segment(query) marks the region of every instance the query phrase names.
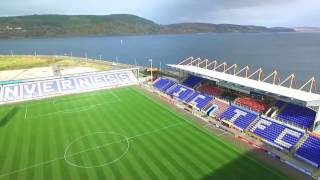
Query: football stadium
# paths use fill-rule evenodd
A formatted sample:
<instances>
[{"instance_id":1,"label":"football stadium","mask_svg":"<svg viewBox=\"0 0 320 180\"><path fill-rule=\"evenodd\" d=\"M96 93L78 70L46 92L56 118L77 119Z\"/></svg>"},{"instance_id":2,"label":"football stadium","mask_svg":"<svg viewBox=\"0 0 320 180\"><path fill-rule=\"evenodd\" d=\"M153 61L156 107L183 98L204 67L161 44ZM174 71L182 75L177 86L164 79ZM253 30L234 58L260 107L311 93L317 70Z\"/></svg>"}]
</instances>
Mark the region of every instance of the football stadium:
<instances>
[{"instance_id":1,"label":"football stadium","mask_svg":"<svg viewBox=\"0 0 320 180\"><path fill-rule=\"evenodd\" d=\"M130 67L69 74L56 74L51 76L0 81L0 179L262 179L320 179L320 117L319 113L320 95L316 93L315 77L299 87L295 86L295 74L281 80L279 72L275 71L269 75L264 75L262 69L251 72L249 66L230 65L204 59L190 57L177 64L167 64L176 75L152 72L146 77L141 77L141 67Z\"/></svg>"}]
</instances>

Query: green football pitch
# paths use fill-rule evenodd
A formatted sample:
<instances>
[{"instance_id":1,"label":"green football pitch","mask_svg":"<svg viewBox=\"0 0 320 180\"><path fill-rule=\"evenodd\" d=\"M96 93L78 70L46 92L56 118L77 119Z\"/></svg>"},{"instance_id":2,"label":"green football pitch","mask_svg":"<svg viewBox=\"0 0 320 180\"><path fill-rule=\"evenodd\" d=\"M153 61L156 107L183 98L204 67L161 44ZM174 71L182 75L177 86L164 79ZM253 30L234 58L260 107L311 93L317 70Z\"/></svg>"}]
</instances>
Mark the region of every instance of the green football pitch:
<instances>
[{"instance_id":1,"label":"green football pitch","mask_svg":"<svg viewBox=\"0 0 320 180\"><path fill-rule=\"evenodd\" d=\"M0 179L69 179L166 179L260 179L290 179L278 170L257 160L249 154L239 151L236 146L223 141L216 135L204 129L191 120L165 104L155 99L136 86L59 97L11 105L0 106Z\"/></svg>"}]
</instances>

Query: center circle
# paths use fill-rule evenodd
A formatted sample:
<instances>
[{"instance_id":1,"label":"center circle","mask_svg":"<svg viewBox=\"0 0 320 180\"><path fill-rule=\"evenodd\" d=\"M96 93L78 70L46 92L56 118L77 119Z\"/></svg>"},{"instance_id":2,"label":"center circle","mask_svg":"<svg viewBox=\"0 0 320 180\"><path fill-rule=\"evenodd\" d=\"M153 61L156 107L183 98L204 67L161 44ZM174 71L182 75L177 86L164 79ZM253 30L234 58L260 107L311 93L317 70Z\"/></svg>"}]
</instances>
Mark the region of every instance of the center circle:
<instances>
[{"instance_id":1,"label":"center circle","mask_svg":"<svg viewBox=\"0 0 320 180\"><path fill-rule=\"evenodd\" d=\"M105 166L110 165L122 159L126 155L129 150L130 145L128 137L118 133L112 132L94 132L77 138L72 141L66 148L64 154L64 159L69 165L74 166L80 168L93 168Z\"/></svg>"}]
</instances>

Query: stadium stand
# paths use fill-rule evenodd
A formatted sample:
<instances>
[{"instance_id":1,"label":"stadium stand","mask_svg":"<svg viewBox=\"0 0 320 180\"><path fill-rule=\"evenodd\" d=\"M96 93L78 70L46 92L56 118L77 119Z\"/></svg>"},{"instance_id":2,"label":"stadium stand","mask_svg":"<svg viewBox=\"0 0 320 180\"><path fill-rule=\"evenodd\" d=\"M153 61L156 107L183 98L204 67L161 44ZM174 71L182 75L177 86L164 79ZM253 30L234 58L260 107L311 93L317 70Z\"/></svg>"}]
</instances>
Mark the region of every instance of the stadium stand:
<instances>
[{"instance_id":1,"label":"stadium stand","mask_svg":"<svg viewBox=\"0 0 320 180\"><path fill-rule=\"evenodd\" d=\"M223 90L213 85L208 84L204 84L200 86L198 90L201 92L203 92L207 94L212 95L216 97L222 96L221 95L223 92Z\"/></svg>"},{"instance_id":2,"label":"stadium stand","mask_svg":"<svg viewBox=\"0 0 320 180\"><path fill-rule=\"evenodd\" d=\"M202 110L203 112L207 113L207 111L211 110L211 109L213 105L212 101L211 101L208 103L207 104Z\"/></svg>"},{"instance_id":3,"label":"stadium stand","mask_svg":"<svg viewBox=\"0 0 320 180\"><path fill-rule=\"evenodd\" d=\"M177 65L168 65L171 67L187 73L194 74L204 78L202 79L192 75L188 76L181 84L198 90L185 97L183 101L189 104L193 104L202 93L215 97L200 110L207 115L221 121L223 125L245 131L244 139L249 138L245 136L248 135L254 137L261 141L274 147L270 148L262 145L257 147L266 151L270 151L289 165L299 170L320 180L320 172L293 159L292 154L318 168L320 167L320 137L315 136L320 132L320 126L318 122L320 113L313 109L318 109L320 96L315 89L314 77L299 89L285 86L291 76L282 82L276 83L277 76L274 72L261 81L260 77L262 69L258 70L250 75L248 73L249 67L244 68L237 73L235 69L234 76L226 71L225 62L217 66L224 65L224 70L220 71L215 69L200 66L200 64L208 61L195 59L192 57L183 61ZM259 79L247 77L254 77L260 70ZM205 116L201 116L210 122L212 118ZM274 78L273 83L268 82L273 75ZM245 78L243 72L247 68ZM280 149L284 151L280 153L276 149ZM216 65L216 60L210 63ZM306 90L307 84L310 89ZM198 65L193 64L198 61ZM199 101L196 105L201 104ZM216 122L211 123L216 124Z\"/></svg>"},{"instance_id":4,"label":"stadium stand","mask_svg":"<svg viewBox=\"0 0 320 180\"><path fill-rule=\"evenodd\" d=\"M191 75L183 81L182 84L187 86L189 87L193 87L202 81L203 79L199 77L192 75Z\"/></svg>"},{"instance_id":5,"label":"stadium stand","mask_svg":"<svg viewBox=\"0 0 320 180\"><path fill-rule=\"evenodd\" d=\"M309 136L304 142L298 149L295 154L295 156L301 159L318 168L319 168L320 164L320 138L316 137L312 135L309 135Z\"/></svg>"},{"instance_id":6,"label":"stadium stand","mask_svg":"<svg viewBox=\"0 0 320 180\"><path fill-rule=\"evenodd\" d=\"M168 90L168 94L173 96L181 100L184 100L187 96L192 94L194 92L193 90L186 87L182 85L178 85L176 86L169 91Z\"/></svg>"},{"instance_id":7,"label":"stadium stand","mask_svg":"<svg viewBox=\"0 0 320 180\"><path fill-rule=\"evenodd\" d=\"M230 102L233 102L238 96L235 94L233 94L229 92L224 92L221 94L221 98L226 100Z\"/></svg>"},{"instance_id":8,"label":"stadium stand","mask_svg":"<svg viewBox=\"0 0 320 180\"><path fill-rule=\"evenodd\" d=\"M169 83L169 80L164 78L159 78L158 81L157 79L153 85L155 88L159 89Z\"/></svg>"},{"instance_id":9,"label":"stadium stand","mask_svg":"<svg viewBox=\"0 0 320 180\"><path fill-rule=\"evenodd\" d=\"M285 104L285 102L278 100L277 100L274 106L278 108L279 109L281 109Z\"/></svg>"},{"instance_id":10,"label":"stadium stand","mask_svg":"<svg viewBox=\"0 0 320 180\"><path fill-rule=\"evenodd\" d=\"M311 128L313 125L315 119L316 113L316 112L306 107L304 107L289 103L283 110L279 113L278 118L285 120L286 120L304 128Z\"/></svg>"},{"instance_id":11,"label":"stadium stand","mask_svg":"<svg viewBox=\"0 0 320 180\"><path fill-rule=\"evenodd\" d=\"M167 94L177 98L181 101L194 106L200 109L203 109L213 98L212 96L200 93L183 85L179 84L177 84L174 82L167 79L161 78L159 78L159 79L155 81L153 85L155 88L164 92Z\"/></svg>"},{"instance_id":12,"label":"stadium stand","mask_svg":"<svg viewBox=\"0 0 320 180\"><path fill-rule=\"evenodd\" d=\"M264 102L260 100L258 100L248 97L244 97L240 98L237 98L235 101L236 104L240 104L239 105L248 107L248 108L258 112L266 112L269 108L269 106Z\"/></svg>"},{"instance_id":13,"label":"stadium stand","mask_svg":"<svg viewBox=\"0 0 320 180\"><path fill-rule=\"evenodd\" d=\"M184 101L185 103L189 103L200 94L200 93L196 91Z\"/></svg>"},{"instance_id":14,"label":"stadium stand","mask_svg":"<svg viewBox=\"0 0 320 180\"><path fill-rule=\"evenodd\" d=\"M213 97L209 95L204 94L200 94L194 98L190 104L194 104L192 105L196 104L196 107L200 109L204 108L212 99Z\"/></svg>"},{"instance_id":15,"label":"stadium stand","mask_svg":"<svg viewBox=\"0 0 320 180\"><path fill-rule=\"evenodd\" d=\"M78 74L78 75L65 76L60 78L55 77L38 79L28 80L24 80L18 83L5 85L1 88L0 97L0 103L4 103L11 102L27 100L32 99L36 99L62 94L66 94L75 92L88 91L97 89L114 87L118 86L131 85L137 83L138 81L130 68L126 70L102 71L98 72Z\"/></svg>"},{"instance_id":16,"label":"stadium stand","mask_svg":"<svg viewBox=\"0 0 320 180\"><path fill-rule=\"evenodd\" d=\"M221 114L220 119L222 120L226 119L230 121L237 127L243 130L247 128L258 116L258 114L257 113L243 108L234 104L230 104L232 105L225 111Z\"/></svg>"},{"instance_id":17,"label":"stadium stand","mask_svg":"<svg viewBox=\"0 0 320 180\"><path fill-rule=\"evenodd\" d=\"M169 91L172 87L173 88L176 83L172 81L168 81L170 82L159 89L165 92Z\"/></svg>"},{"instance_id":18,"label":"stadium stand","mask_svg":"<svg viewBox=\"0 0 320 180\"><path fill-rule=\"evenodd\" d=\"M214 98L216 99L214 99L211 101L215 108L210 111L208 115L211 116L215 117L219 117L227 108L228 110L229 104L221 100Z\"/></svg>"},{"instance_id":19,"label":"stadium stand","mask_svg":"<svg viewBox=\"0 0 320 180\"><path fill-rule=\"evenodd\" d=\"M211 103L213 102L210 102L208 107L206 107L205 106L204 111L208 116L212 116L212 115L214 112L214 110L215 112L217 108L218 110L218 106L214 104Z\"/></svg>"},{"instance_id":20,"label":"stadium stand","mask_svg":"<svg viewBox=\"0 0 320 180\"><path fill-rule=\"evenodd\" d=\"M275 147L289 151L294 147L303 135L304 131L292 128L285 124L285 123L274 120L266 117L263 117L249 130L258 136L264 139L265 142Z\"/></svg>"}]
</instances>

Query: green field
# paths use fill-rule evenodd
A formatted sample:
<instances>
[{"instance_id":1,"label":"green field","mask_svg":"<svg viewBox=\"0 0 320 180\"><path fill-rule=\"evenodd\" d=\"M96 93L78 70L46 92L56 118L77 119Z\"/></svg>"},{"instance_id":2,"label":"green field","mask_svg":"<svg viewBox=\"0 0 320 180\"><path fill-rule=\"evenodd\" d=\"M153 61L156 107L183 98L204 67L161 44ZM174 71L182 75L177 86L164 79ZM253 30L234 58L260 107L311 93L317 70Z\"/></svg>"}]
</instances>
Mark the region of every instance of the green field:
<instances>
[{"instance_id":1,"label":"green field","mask_svg":"<svg viewBox=\"0 0 320 180\"><path fill-rule=\"evenodd\" d=\"M0 106L0 179L49 179L135 179L139 180L146 179L252 179L290 179L281 172L261 162L244 152L240 152L237 147L221 140L218 136L211 133L166 105L158 101L136 86L54 98L12 105Z\"/></svg>"},{"instance_id":2,"label":"green field","mask_svg":"<svg viewBox=\"0 0 320 180\"><path fill-rule=\"evenodd\" d=\"M25 69L41 67L47 67L55 65L55 66L66 67L78 66L79 67L90 67L99 70L109 70L112 68L110 63L106 61L105 63L99 63L91 61L87 61L85 58L81 58L73 57L71 58L67 56L51 56L39 55L35 56L27 55L17 55L13 56L5 55L0 55L0 70L4 70Z\"/></svg>"}]
</instances>

